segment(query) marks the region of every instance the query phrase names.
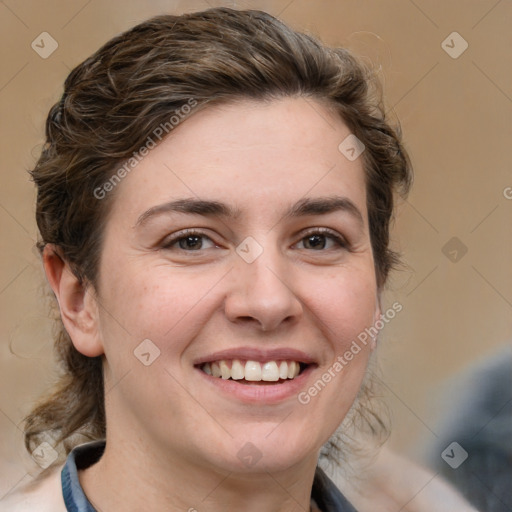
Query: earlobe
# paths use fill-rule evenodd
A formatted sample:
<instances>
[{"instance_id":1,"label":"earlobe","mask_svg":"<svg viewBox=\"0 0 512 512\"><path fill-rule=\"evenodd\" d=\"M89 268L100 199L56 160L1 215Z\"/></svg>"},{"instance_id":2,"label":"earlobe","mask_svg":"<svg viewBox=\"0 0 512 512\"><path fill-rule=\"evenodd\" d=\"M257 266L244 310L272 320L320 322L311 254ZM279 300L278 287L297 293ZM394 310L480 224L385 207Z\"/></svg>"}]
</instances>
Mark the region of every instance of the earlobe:
<instances>
[{"instance_id":1,"label":"earlobe","mask_svg":"<svg viewBox=\"0 0 512 512\"><path fill-rule=\"evenodd\" d=\"M104 353L99 333L98 306L91 286L88 287L79 280L72 270L70 266L61 255L57 246L48 243L43 250L43 263L45 272L50 285L57 299L63 324L77 350L88 357L95 357Z\"/></svg>"}]
</instances>

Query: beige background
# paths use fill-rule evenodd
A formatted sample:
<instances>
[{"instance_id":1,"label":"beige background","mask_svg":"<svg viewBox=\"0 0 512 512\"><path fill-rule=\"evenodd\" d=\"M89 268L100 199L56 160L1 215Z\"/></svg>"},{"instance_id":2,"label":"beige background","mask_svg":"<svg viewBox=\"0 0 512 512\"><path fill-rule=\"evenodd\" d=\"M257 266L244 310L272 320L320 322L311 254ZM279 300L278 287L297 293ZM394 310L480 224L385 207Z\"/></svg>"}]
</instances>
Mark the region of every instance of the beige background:
<instances>
[{"instance_id":1,"label":"beige background","mask_svg":"<svg viewBox=\"0 0 512 512\"><path fill-rule=\"evenodd\" d=\"M235 6L265 9L297 27L314 33L331 45L348 45L381 66L389 109L399 117L416 171L415 187L407 202L402 204L393 237L404 254L407 269L394 275L384 303L401 302L405 308L383 332L380 355L385 381L384 391L393 414L393 435L390 442L395 448L416 457L419 448L432 441L436 433L436 414L439 403L436 393L441 382L475 360L492 352L512 336L512 199L511 159L512 68L510 64L512 41L512 3L508 0L317 0L238 1ZM51 329L44 302L40 264L35 251L34 190L26 172L33 164L42 143L43 124L49 107L59 97L67 72L112 36L151 15L201 9L233 2L197 1L66 1L6 0L0 4L0 28L2 64L0 68L1 154L0 223L2 247L0 254L0 497L24 479L32 461L23 453L21 421L36 396L52 381ZM48 32L58 43L58 50L44 60L30 46L41 32ZM440 45L455 30L470 46L455 60ZM468 251L458 262L451 262L441 249L455 235Z\"/></svg>"}]
</instances>

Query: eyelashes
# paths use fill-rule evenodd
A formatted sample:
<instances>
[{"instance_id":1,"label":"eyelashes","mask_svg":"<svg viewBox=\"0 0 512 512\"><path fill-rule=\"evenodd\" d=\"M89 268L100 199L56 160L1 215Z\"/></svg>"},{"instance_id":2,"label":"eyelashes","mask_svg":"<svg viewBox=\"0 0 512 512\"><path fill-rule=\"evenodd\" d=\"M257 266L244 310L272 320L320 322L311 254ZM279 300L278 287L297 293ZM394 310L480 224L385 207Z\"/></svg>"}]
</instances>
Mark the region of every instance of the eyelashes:
<instances>
[{"instance_id":1,"label":"eyelashes","mask_svg":"<svg viewBox=\"0 0 512 512\"><path fill-rule=\"evenodd\" d=\"M202 239L206 239L210 241L213 246L217 246L208 235L201 231L193 230L184 230L173 235L164 241L162 248L171 250L176 249L174 246L178 246L178 248L187 251L196 251L204 249ZM188 247L182 247L187 243L192 243L192 248ZM198 244L198 240L202 240L200 244Z\"/></svg>"},{"instance_id":2,"label":"eyelashes","mask_svg":"<svg viewBox=\"0 0 512 512\"><path fill-rule=\"evenodd\" d=\"M345 238L336 232L327 228L315 228L303 234L299 242L303 242L307 239L310 246L313 241L313 247L320 239L329 240L335 244L338 248L347 249L349 248L349 244ZM310 247L310 250L319 251L318 247L314 249ZM325 250L325 245L319 248Z\"/></svg>"},{"instance_id":3,"label":"eyelashes","mask_svg":"<svg viewBox=\"0 0 512 512\"><path fill-rule=\"evenodd\" d=\"M303 244L302 250L306 250L314 252L322 252L334 250L346 250L350 249L350 245L344 236L328 228L312 228L300 234L301 238L293 245ZM219 245L214 242L211 237L201 230L193 229L187 229L176 233L165 239L161 245L162 248L167 250L187 252L198 252L213 248L219 248Z\"/></svg>"}]
</instances>

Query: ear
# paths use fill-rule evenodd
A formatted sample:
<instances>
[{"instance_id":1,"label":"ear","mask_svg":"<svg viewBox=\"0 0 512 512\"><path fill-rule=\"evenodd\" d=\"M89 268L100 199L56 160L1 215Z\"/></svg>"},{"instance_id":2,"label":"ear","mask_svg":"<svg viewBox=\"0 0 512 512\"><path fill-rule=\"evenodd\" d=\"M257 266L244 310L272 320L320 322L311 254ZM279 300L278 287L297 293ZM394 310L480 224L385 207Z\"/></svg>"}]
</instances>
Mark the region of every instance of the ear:
<instances>
[{"instance_id":1,"label":"ear","mask_svg":"<svg viewBox=\"0 0 512 512\"><path fill-rule=\"evenodd\" d=\"M77 350L84 355L90 357L96 357L104 353L99 333L98 324L99 320L98 313L98 306L92 287L86 287L76 276L67 262L61 257L60 252L54 244L47 244L43 252L43 263L45 272L50 285L57 299L63 324Z\"/></svg>"}]
</instances>

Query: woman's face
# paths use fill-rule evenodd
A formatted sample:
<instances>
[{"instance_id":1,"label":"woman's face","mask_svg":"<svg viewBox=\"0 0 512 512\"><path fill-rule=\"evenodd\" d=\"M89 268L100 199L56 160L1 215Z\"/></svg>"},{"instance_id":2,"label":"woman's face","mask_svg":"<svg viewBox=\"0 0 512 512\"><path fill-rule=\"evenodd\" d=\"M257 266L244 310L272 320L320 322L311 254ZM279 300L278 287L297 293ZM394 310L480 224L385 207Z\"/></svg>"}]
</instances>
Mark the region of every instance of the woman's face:
<instances>
[{"instance_id":1,"label":"woman's face","mask_svg":"<svg viewBox=\"0 0 512 512\"><path fill-rule=\"evenodd\" d=\"M351 132L316 100L289 98L266 103L246 101L208 108L192 115L155 148L116 186L113 208L106 224L98 285L98 331L105 355L106 397L108 434L114 442L128 442L158 457L232 471L282 470L304 460L316 460L318 451L346 415L360 387L372 347L364 344L350 361L344 355L360 333L373 324L379 312L374 263L369 234L362 158L347 159L337 147ZM208 375L217 365L225 378ZM295 362L300 363L301 373L293 379L293 375ZM341 369L334 363L344 361Z\"/></svg>"}]
</instances>

